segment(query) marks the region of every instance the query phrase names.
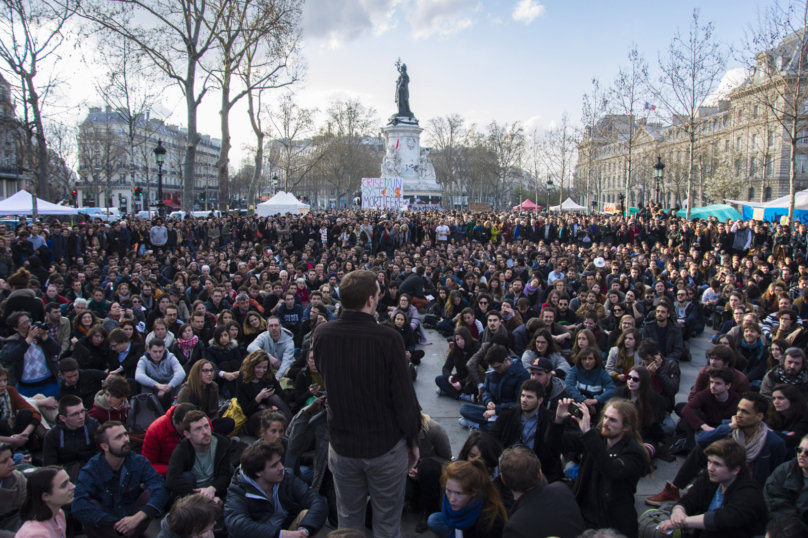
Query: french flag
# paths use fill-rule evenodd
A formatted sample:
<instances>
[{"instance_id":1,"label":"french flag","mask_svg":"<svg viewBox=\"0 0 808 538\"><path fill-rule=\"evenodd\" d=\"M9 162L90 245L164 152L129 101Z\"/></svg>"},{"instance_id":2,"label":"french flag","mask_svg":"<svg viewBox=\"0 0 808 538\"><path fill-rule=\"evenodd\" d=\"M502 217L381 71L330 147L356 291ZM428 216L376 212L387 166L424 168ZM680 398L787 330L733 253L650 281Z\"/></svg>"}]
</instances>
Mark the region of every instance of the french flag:
<instances>
[{"instance_id":1,"label":"french flag","mask_svg":"<svg viewBox=\"0 0 808 538\"><path fill-rule=\"evenodd\" d=\"M656 106L648 102L645 102L644 105L644 109L646 110L650 110L654 111L656 110Z\"/></svg>"}]
</instances>

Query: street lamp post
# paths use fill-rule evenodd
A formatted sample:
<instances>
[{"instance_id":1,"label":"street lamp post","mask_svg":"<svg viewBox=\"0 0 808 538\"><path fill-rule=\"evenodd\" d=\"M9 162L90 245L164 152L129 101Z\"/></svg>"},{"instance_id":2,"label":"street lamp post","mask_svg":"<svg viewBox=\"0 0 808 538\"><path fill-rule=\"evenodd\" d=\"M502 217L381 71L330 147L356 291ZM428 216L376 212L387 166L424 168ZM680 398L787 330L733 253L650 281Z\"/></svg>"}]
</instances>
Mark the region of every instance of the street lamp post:
<instances>
[{"instance_id":1,"label":"street lamp post","mask_svg":"<svg viewBox=\"0 0 808 538\"><path fill-rule=\"evenodd\" d=\"M597 210L598 203L597 200L593 200L591 203L592 208L592 212L595 213Z\"/></svg>"},{"instance_id":2,"label":"street lamp post","mask_svg":"<svg viewBox=\"0 0 808 538\"><path fill-rule=\"evenodd\" d=\"M158 200L157 204L158 208L158 213L161 218L165 218L164 210L164 206L162 188L162 168L165 155L167 151L162 145L160 140L158 140L158 146L153 150L158 168Z\"/></svg>"},{"instance_id":3,"label":"street lamp post","mask_svg":"<svg viewBox=\"0 0 808 538\"><path fill-rule=\"evenodd\" d=\"M663 181L665 165L661 162L661 156L658 156L658 162L653 166L654 170L654 176L656 187L656 200L657 204L660 204L660 189L662 181Z\"/></svg>"},{"instance_id":4,"label":"street lamp post","mask_svg":"<svg viewBox=\"0 0 808 538\"><path fill-rule=\"evenodd\" d=\"M623 193L620 193L619 196L620 207L621 211L621 215L625 217L625 213L624 206L625 197Z\"/></svg>"},{"instance_id":5,"label":"street lamp post","mask_svg":"<svg viewBox=\"0 0 808 538\"><path fill-rule=\"evenodd\" d=\"M550 208L550 189L553 185L550 176L548 176L547 185L547 206L546 210L549 214Z\"/></svg>"}]
</instances>

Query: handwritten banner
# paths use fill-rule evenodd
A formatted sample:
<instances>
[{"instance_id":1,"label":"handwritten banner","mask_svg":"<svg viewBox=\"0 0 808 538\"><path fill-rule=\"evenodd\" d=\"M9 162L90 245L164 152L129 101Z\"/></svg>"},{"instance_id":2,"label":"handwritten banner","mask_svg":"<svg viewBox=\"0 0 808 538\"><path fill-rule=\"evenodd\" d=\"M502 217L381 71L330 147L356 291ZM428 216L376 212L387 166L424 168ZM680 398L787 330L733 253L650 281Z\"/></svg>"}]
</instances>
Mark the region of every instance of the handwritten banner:
<instances>
[{"instance_id":1,"label":"handwritten banner","mask_svg":"<svg viewBox=\"0 0 808 538\"><path fill-rule=\"evenodd\" d=\"M404 204L403 191L403 178L363 178L361 181L361 187L362 209L388 209L401 210Z\"/></svg>"}]
</instances>

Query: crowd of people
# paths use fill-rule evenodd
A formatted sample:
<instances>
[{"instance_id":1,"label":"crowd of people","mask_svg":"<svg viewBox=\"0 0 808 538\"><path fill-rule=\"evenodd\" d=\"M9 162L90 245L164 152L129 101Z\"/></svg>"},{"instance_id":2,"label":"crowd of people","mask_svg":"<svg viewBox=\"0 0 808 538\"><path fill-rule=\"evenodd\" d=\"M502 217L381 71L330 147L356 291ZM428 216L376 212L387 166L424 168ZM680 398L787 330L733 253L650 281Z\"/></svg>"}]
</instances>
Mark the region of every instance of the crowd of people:
<instances>
[{"instance_id":1,"label":"crowd of people","mask_svg":"<svg viewBox=\"0 0 808 538\"><path fill-rule=\"evenodd\" d=\"M400 538L402 511L416 514L416 532L451 538L642 536L652 518L659 533L692 532L701 537L808 537L808 325L808 233L805 225L682 219L651 204L634 216L460 211L395 213L346 209L269 217L241 216L72 223L21 218L17 227L0 226L0 538L140 537L157 518L161 537L304 538L326 529L336 538L353 538L370 526L376 538ZM432 338L447 338L450 348L434 385L435 397L456 399L468 438L456 455L444 428L426 414L415 393L420 365ZM636 485L662 461L682 460L675 479L645 501L654 508L642 515L635 508ZM693 387L681 386L681 363L693 360L690 342L707 331L713 344Z\"/></svg>"}]
</instances>

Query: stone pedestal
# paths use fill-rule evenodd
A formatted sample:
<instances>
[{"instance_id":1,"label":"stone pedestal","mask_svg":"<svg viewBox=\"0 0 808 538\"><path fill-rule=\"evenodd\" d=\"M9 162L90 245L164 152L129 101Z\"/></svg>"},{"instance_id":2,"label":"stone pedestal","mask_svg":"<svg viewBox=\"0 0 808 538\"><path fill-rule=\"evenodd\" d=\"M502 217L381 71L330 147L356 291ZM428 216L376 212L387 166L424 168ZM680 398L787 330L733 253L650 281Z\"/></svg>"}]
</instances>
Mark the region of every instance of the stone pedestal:
<instances>
[{"instance_id":1,"label":"stone pedestal","mask_svg":"<svg viewBox=\"0 0 808 538\"><path fill-rule=\"evenodd\" d=\"M418 203L415 198L420 198L423 204L437 204L443 192L437 183L433 165L429 162L427 149L420 147L420 134L424 131L416 123L404 122L390 124L383 128L385 139L385 156L382 163L381 172L381 178L403 178L404 198L410 203Z\"/></svg>"}]
</instances>

